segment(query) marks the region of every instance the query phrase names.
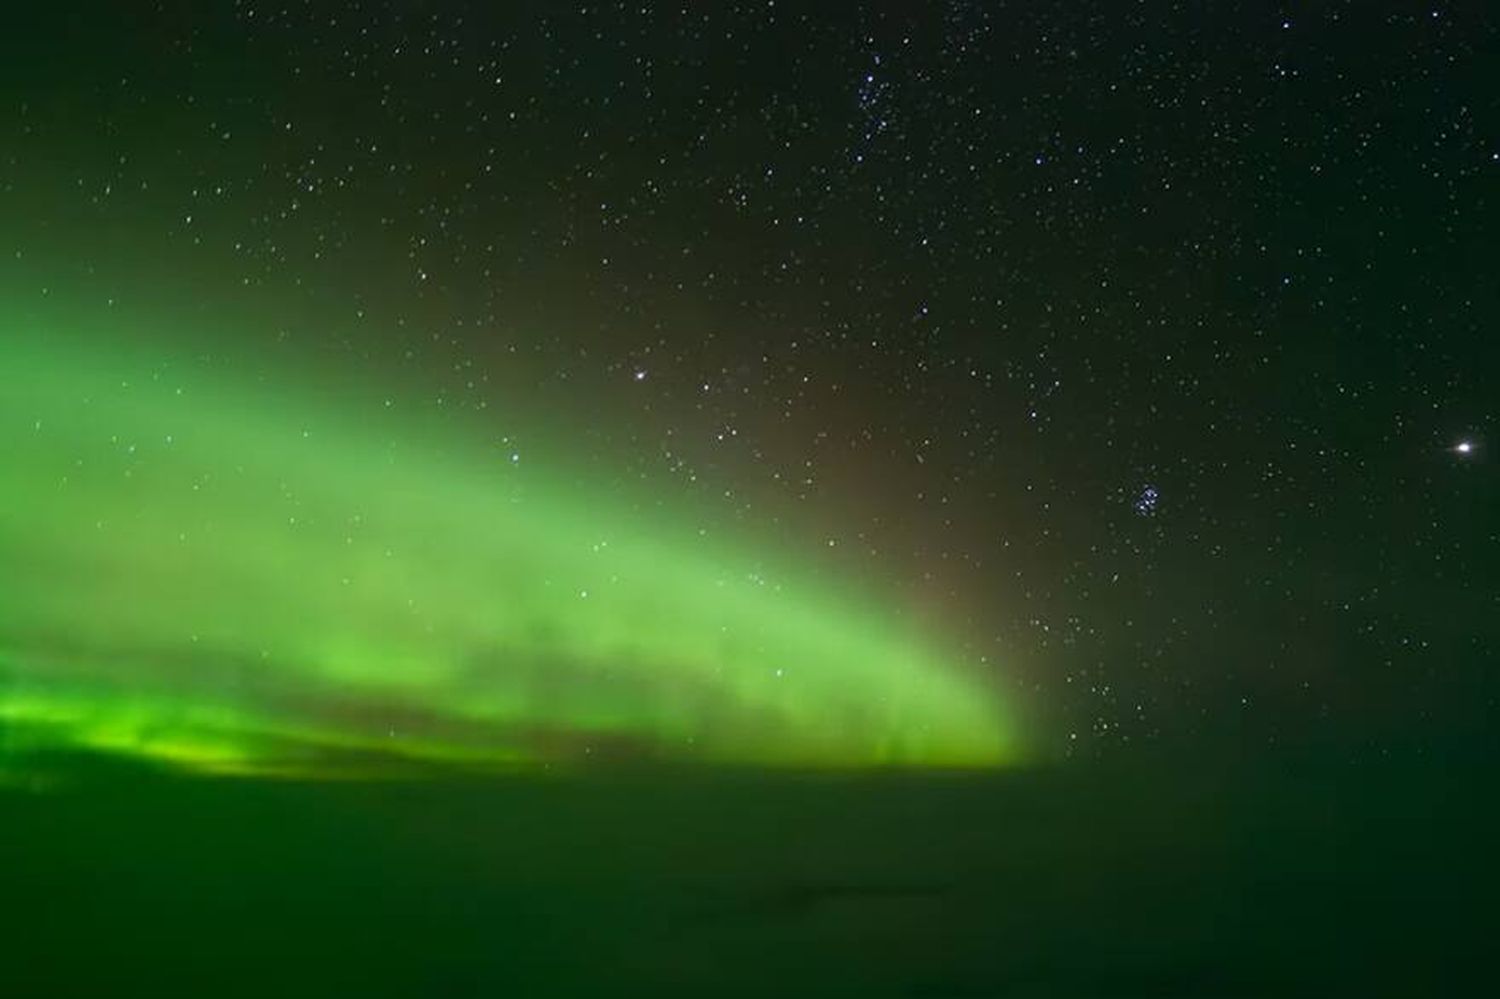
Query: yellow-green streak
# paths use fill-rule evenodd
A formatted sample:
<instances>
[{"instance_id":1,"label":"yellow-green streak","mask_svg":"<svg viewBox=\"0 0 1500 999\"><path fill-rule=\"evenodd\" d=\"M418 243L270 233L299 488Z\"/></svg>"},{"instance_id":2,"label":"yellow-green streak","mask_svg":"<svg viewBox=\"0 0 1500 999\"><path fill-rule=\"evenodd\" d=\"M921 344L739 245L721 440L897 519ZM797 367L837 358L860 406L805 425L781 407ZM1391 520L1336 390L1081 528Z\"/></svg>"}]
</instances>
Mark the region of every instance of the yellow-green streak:
<instances>
[{"instance_id":1,"label":"yellow-green streak","mask_svg":"<svg viewBox=\"0 0 1500 999\"><path fill-rule=\"evenodd\" d=\"M762 568L776 557L677 528L603 482L542 472L468 423L439 417L412 394L347 386L335 375L231 365L173 342L116 329L88 334L39 317L0 318L0 757L69 748L146 757L216 772L372 772L398 764L512 765L626 755L756 765L827 766L985 766L1013 759L1018 741L995 692L838 587Z\"/></svg>"}]
</instances>

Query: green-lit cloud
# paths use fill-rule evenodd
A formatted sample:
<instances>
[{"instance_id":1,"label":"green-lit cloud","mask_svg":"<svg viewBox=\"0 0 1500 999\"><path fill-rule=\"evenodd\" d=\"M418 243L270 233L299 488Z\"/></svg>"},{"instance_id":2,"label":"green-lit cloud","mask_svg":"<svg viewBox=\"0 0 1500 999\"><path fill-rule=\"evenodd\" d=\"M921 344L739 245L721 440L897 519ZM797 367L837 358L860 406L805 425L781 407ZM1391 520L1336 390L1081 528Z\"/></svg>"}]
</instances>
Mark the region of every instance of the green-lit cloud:
<instances>
[{"instance_id":1,"label":"green-lit cloud","mask_svg":"<svg viewBox=\"0 0 1500 999\"><path fill-rule=\"evenodd\" d=\"M221 772L375 772L401 763L491 766L634 755L766 766L993 765L1014 757L1017 740L992 691L904 633L876 606L854 606L836 590L765 571L739 547L666 526L602 483L571 485L392 392L365 393L328 376L246 370L134 334L83 335L50 319L0 318L0 753L14 758L50 749L114 752Z\"/></svg>"}]
</instances>

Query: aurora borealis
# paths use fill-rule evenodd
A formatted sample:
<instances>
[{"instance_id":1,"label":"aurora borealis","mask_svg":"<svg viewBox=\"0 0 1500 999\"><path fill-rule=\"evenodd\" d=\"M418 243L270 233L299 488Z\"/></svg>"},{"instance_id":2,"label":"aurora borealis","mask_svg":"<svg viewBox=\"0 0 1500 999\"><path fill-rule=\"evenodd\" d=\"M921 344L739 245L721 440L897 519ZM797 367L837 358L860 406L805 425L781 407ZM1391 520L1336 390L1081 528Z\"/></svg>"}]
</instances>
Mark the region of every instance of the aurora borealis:
<instances>
[{"instance_id":1,"label":"aurora borealis","mask_svg":"<svg viewBox=\"0 0 1500 999\"><path fill-rule=\"evenodd\" d=\"M664 999L1475 995L1493 990L1500 729L1500 105L1497 4L1267 3L719 0L697 3L464 0L82 0L5 6L0 48L0 995L22 997L646 997Z\"/></svg>"},{"instance_id":2,"label":"aurora borealis","mask_svg":"<svg viewBox=\"0 0 1500 999\"><path fill-rule=\"evenodd\" d=\"M1 709L13 753L45 747L130 754L218 772L361 773L406 762L488 766L580 762L595 754L787 766L994 765L1018 750L1012 724L977 684L867 607L780 574L780 567L632 511L625 497L566 482L454 421L403 415L421 407L410 398L282 370L252 381L233 360L208 363L167 340L66 330L41 319L7 318L1 359L9 387L0 406L7 463L0 554L21 570L0 611Z\"/></svg>"}]
</instances>

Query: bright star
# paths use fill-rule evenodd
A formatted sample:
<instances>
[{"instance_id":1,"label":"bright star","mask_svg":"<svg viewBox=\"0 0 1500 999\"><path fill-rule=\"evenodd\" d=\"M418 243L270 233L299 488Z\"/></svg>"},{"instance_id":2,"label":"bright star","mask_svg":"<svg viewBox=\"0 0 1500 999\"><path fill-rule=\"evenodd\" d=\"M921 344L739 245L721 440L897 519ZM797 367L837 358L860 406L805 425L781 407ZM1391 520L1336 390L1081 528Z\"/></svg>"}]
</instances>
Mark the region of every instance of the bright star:
<instances>
[{"instance_id":1,"label":"bright star","mask_svg":"<svg viewBox=\"0 0 1500 999\"><path fill-rule=\"evenodd\" d=\"M1461 440L1451 448L1453 452L1461 456L1468 456L1474 453L1475 449L1474 443L1469 440Z\"/></svg>"}]
</instances>

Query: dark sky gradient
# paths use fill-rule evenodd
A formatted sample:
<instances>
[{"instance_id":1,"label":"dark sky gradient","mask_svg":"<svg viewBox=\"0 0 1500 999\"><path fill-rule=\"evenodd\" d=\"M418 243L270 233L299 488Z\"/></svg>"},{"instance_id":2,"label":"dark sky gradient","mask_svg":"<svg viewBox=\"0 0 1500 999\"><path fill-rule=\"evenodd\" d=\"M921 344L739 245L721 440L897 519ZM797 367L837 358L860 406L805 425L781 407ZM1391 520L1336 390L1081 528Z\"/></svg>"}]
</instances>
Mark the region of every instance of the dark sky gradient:
<instances>
[{"instance_id":1,"label":"dark sky gradient","mask_svg":"<svg viewBox=\"0 0 1500 999\"><path fill-rule=\"evenodd\" d=\"M23 331L52 316L116 337L77 371L176 344L201 382L231 386L203 418L260 430L260 478L241 497L248 555L282 470L361 494L388 417L362 420L351 399L420 400L405 442L446 441L450 413L501 455L556 456L547 524L443 522L472 573L416 558L424 584L489 579L485 538L536 538L542 568L508 566L520 589L599 514L737 543L804 576L776 617L794 651L836 645L872 680L818 661L825 699L796 700L799 739L874 760L889 691L928 689L942 709L905 729L920 764L933 717L968 718L986 747L996 715L1014 711L1031 766L989 774L767 774L757 764L799 748L756 720L782 674L716 688L742 768L646 766L656 731L588 729L612 663L578 665L574 606L551 594L545 619L558 673L588 711L520 720L539 757L601 752L570 780L460 780L438 763L370 782L191 779L106 753L156 742L155 760L219 760L191 739L199 710L239 737L329 739L359 777L400 725L434 735L431 760L460 760L469 689L347 690L294 656L269 657L256 634L184 659L174 617L142 595L167 645L129 645L131 605L50 627L40 661L71 659L97 689L27 699L21 607L64 608L115 585L95 572L49 591L67 559L13 564L60 530L40 485L10 478L54 460L28 418L1 426L0 565L0 766L27 716L80 710L102 738L37 770L0 773L0 994L796 995L1483 995L1494 931L1494 734L1500 688L1500 21L1493 4L1065 2L797 3L175 2L9 4L0 16L0 337L0 414L37 403ZM405 464L403 526L464 508L466 477L421 485L475 453L455 444ZM694 576L643 542L630 567L666 561L672 582L631 595L696 608L666 639L714 630L708 572ZM321 384L350 446L321 463L288 433ZM886 625L959 674L903 673ZM681 684L651 673L629 701L648 720ZM341 591L297 578L249 614ZM49 422L93 434L92 411L45 399ZM320 553L289 532L271 548L315 576ZM451 608L481 619L487 590L468 585ZM514 660L475 640L475 676ZM825 713L846 694L868 732ZM753 641L723 662L761 667ZM704 726L689 704L672 739ZM194 682L163 696L172 663Z\"/></svg>"},{"instance_id":2,"label":"dark sky gradient","mask_svg":"<svg viewBox=\"0 0 1500 999\"><path fill-rule=\"evenodd\" d=\"M1006 673L1031 690L1056 747L1073 752L1158 737L1420 741L1447 724L1475 727L1491 717L1500 565L1494 454L1499 287L1492 262L1500 152L1493 23L1482 5L1167 8L1094 3L1043 8L958 2L820 11L799 4L637 8L451 4L44 6L6 15L1 200L7 295L42 294L199 324L211 339L235 316L249 338L293 337L334 359L358 356L461 406L521 401L600 470L764 531L890 593L893 604L954 637L977 667Z\"/></svg>"}]
</instances>

